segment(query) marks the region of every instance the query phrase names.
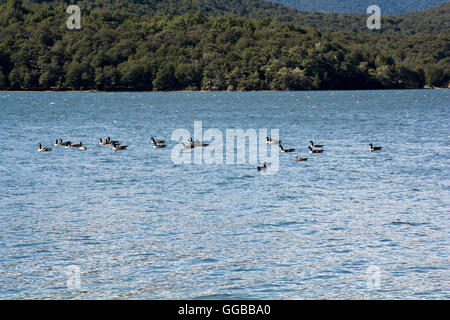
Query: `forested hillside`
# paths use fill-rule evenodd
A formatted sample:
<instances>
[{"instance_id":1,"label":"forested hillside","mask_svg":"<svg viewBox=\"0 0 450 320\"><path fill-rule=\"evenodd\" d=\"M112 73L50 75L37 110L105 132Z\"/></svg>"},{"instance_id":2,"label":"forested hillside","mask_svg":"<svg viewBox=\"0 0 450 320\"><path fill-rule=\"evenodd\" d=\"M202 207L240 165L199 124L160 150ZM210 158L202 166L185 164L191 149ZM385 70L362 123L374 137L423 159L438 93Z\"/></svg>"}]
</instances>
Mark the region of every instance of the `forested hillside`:
<instances>
[{"instance_id":1,"label":"forested hillside","mask_svg":"<svg viewBox=\"0 0 450 320\"><path fill-rule=\"evenodd\" d=\"M300 22L281 22L274 19L231 16L216 12L209 15L202 9L170 15L165 13L170 3L161 1L111 1L95 2L86 1L82 9L82 30L67 30L67 4L51 2L31 3L10 0L0 6L0 88L12 90L43 90L47 89L102 90L278 90L420 88L427 84L433 86L447 86L450 78L449 33L441 31L410 33L402 31L385 32L364 30L359 32L349 29L333 32L320 31ZM164 8L153 7L153 14L145 14L144 6L159 4ZM286 10L276 5L267 10ZM178 10L183 3L199 3L194 1L181 1ZM211 5L219 2L200 0ZM401 16L402 23L408 20L408 16ZM302 14L295 12L290 16Z\"/></svg>"},{"instance_id":2,"label":"forested hillside","mask_svg":"<svg viewBox=\"0 0 450 320\"><path fill-rule=\"evenodd\" d=\"M269 18L282 22L291 22L297 25L313 27L320 31L333 32L337 31L368 32L366 25L367 14L308 13L263 0L80 0L75 2L84 11L88 13L93 9L105 9L126 14L133 13L140 15L153 16L177 15L200 12L208 16L217 16L230 15L244 17L252 19L257 18ZM450 1L442 6L419 12L415 12L407 15L389 17L383 16L381 33L406 33L410 34L421 33L437 33L450 32ZM42 4L50 4L54 6L61 4L67 5L75 3L70 0L23 0L25 7L33 7L33 11L39 11Z\"/></svg>"},{"instance_id":3,"label":"forested hillside","mask_svg":"<svg viewBox=\"0 0 450 320\"><path fill-rule=\"evenodd\" d=\"M286 6L296 8L300 10L311 12L336 13L345 13L364 14L368 6L375 4L379 6L382 10L382 13L388 15L396 15L428 9L428 8L438 6L449 1L446 0L378 0L375 2L371 0L272 0L273 2L280 3Z\"/></svg>"}]
</instances>

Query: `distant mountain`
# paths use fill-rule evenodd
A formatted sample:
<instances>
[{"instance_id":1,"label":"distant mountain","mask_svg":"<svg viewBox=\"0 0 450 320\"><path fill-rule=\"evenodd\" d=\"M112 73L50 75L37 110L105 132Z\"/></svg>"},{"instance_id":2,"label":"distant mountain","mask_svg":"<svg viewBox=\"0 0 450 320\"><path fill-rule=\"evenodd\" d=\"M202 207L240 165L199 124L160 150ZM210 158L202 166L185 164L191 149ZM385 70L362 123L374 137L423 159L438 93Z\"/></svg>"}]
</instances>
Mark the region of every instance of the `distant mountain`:
<instances>
[{"instance_id":1,"label":"distant mountain","mask_svg":"<svg viewBox=\"0 0 450 320\"><path fill-rule=\"evenodd\" d=\"M371 0L271 0L274 2L280 3L286 6L309 12L334 13L346 13L365 14L368 6L375 4L381 8L382 14L389 15L397 15L417 11L423 10L446 3L449 0L379 0L375 1Z\"/></svg>"}]
</instances>

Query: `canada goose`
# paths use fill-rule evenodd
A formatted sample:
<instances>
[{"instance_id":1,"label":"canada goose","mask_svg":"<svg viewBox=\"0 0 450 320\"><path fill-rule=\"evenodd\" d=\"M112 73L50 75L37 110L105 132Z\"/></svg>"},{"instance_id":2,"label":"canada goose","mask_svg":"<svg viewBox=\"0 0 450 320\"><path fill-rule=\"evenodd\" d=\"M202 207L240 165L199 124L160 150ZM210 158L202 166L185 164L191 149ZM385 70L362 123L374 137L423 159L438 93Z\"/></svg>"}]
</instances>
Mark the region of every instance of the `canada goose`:
<instances>
[{"instance_id":1,"label":"canada goose","mask_svg":"<svg viewBox=\"0 0 450 320\"><path fill-rule=\"evenodd\" d=\"M80 144L79 149L82 150L87 150L87 147L86 147L82 145L82 142L80 142Z\"/></svg>"},{"instance_id":2,"label":"canada goose","mask_svg":"<svg viewBox=\"0 0 450 320\"><path fill-rule=\"evenodd\" d=\"M82 145L81 141L79 144L74 144L69 141L68 142L65 147L68 148L78 148L82 146Z\"/></svg>"},{"instance_id":3,"label":"canada goose","mask_svg":"<svg viewBox=\"0 0 450 320\"><path fill-rule=\"evenodd\" d=\"M267 168L267 163L265 162L264 161L263 166L258 166L257 169L259 171L266 170Z\"/></svg>"},{"instance_id":4,"label":"canada goose","mask_svg":"<svg viewBox=\"0 0 450 320\"><path fill-rule=\"evenodd\" d=\"M40 144L38 144L39 148L38 149L39 152L47 152L52 151L52 148L46 147L42 147L42 145Z\"/></svg>"},{"instance_id":5,"label":"canada goose","mask_svg":"<svg viewBox=\"0 0 450 320\"><path fill-rule=\"evenodd\" d=\"M308 158L304 158L300 157L297 156L295 159L297 162L306 161L308 160Z\"/></svg>"},{"instance_id":6,"label":"canada goose","mask_svg":"<svg viewBox=\"0 0 450 320\"><path fill-rule=\"evenodd\" d=\"M311 139L310 144L311 142L311 147L314 148L321 148L324 146L322 145L315 145L313 141Z\"/></svg>"},{"instance_id":7,"label":"canada goose","mask_svg":"<svg viewBox=\"0 0 450 320\"><path fill-rule=\"evenodd\" d=\"M203 143L198 140L194 141L196 142L193 141L192 137L188 139L189 142L195 146L198 146L205 147L210 145L207 143Z\"/></svg>"},{"instance_id":8,"label":"canada goose","mask_svg":"<svg viewBox=\"0 0 450 320\"><path fill-rule=\"evenodd\" d=\"M379 146L374 147L372 143L370 143L370 151L372 152L381 150L382 148L383 147Z\"/></svg>"},{"instance_id":9,"label":"canada goose","mask_svg":"<svg viewBox=\"0 0 450 320\"><path fill-rule=\"evenodd\" d=\"M115 152L119 150L123 150L127 149L128 146L124 145L120 145L116 143L113 145L113 149L111 149Z\"/></svg>"},{"instance_id":10,"label":"canada goose","mask_svg":"<svg viewBox=\"0 0 450 320\"><path fill-rule=\"evenodd\" d=\"M120 142L116 140L110 140L112 139L108 136L106 139L106 145L110 146L114 146L115 144L119 144Z\"/></svg>"},{"instance_id":11,"label":"canada goose","mask_svg":"<svg viewBox=\"0 0 450 320\"><path fill-rule=\"evenodd\" d=\"M296 150L294 149L284 149L281 144L279 146L281 150L282 153L288 153L293 152Z\"/></svg>"},{"instance_id":12,"label":"canada goose","mask_svg":"<svg viewBox=\"0 0 450 320\"><path fill-rule=\"evenodd\" d=\"M56 139L56 143L54 145L55 147L59 147L64 146L67 144L67 141L63 141L63 139Z\"/></svg>"},{"instance_id":13,"label":"canada goose","mask_svg":"<svg viewBox=\"0 0 450 320\"><path fill-rule=\"evenodd\" d=\"M267 137L266 138L266 143L269 144L279 144L283 141L277 140L272 140L271 138Z\"/></svg>"},{"instance_id":14,"label":"canada goose","mask_svg":"<svg viewBox=\"0 0 450 320\"><path fill-rule=\"evenodd\" d=\"M311 154L318 153L323 153L324 151L325 150L320 150L314 149L310 146L308 147L309 149Z\"/></svg>"},{"instance_id":15,"label":"canada goose","mask_svg":"<svg viewBox=\"0 0 450 320\"><path fill-rule=\"evenodd\" d=\"M151 137L152 142L155 144L155 143L158 144L159 143L163 144L166 142L163 140L155 140L155 138L153 137Z\"/></svg>"},{"instance_id":16,"label":"canada goose","mask_svg":"<svg viewBox=\"0 0 450 320\"><path fill-rule=\"evenodd\" d=\"M64 146L66 145L68 141L64 141L61 139L56 139L56 144L55 142L54 146Z\"/></svg>"},{"instance_id":17,"label":"canada goose","mask_svg":"<svg viewBox=\"0 0 450 320\"><path fill-rule=\"evenodd\" d=\"M107 143L106 139L104 140L101 138L99 138L100 144L102 145L106 145Z\"/></svg>"},{"instance_id":18,"label":"canada goose","mask_svg":"<svg viewBox=\"0 0 450 320\"><path fill-rule=\"evenodd\" d=\"M152 147L157 148L164 148L167 146L164 144L158 144L155 142L154 141L154 146Z\"/></svg>"}]
</instances>

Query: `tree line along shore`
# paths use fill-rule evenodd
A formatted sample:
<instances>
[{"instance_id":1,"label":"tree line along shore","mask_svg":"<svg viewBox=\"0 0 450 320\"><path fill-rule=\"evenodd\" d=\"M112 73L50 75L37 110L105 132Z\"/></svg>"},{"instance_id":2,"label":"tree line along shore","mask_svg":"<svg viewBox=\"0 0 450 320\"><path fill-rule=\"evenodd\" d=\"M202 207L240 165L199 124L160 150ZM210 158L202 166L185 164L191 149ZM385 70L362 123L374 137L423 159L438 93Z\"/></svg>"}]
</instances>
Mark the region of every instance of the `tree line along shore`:
<instances>
[{"instance_id":1,"label":"tree line along shore","mask_svg":"<svg viewBox=\"0 0 450 320\"><path fill-rule=\"evenodd\" d=\"M66 3L57 1L38 3L9 0L0 6L0 90L29 90L164 91L191 91L308 90L399 89L409 89L429 87L448 87L450 79L449 34L448 29L438 32L384 32L367 30L355 31L353 26L332 32L325 29L304 24L292 18L290 22L280 21L280 15L274 18L188 12L179 14L142 14L137 10L82 7L82 26L80 30L68 30L67 25ZM329 19L336 19L336 15L331 15Z\"/></svg>"}]
</instances>

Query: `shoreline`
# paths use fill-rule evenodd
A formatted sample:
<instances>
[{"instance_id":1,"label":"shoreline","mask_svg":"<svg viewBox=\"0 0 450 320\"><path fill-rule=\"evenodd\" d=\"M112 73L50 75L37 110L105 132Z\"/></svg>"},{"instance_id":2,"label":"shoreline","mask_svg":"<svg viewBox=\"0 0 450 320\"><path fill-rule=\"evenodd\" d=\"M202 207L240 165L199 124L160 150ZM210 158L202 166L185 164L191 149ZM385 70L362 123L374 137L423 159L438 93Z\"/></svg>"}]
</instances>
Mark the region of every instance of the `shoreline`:
<instances>
[{"instance_id":1,"label":"shoreline","mask_svg":"<svg viewBox=\"0 0 450 320\"><path fill-rule=\"evenodd\" d=\"M220 90L184 90L162 91L135 91L131 90L127 91L122 90L112 91L90 90L25 90L21 91L15 90L7 91L9 90L0 90L0 93L234 93L257 92L310 92L343 91L341 92L350 91L381 91L404 90L441 90L450 89L450 85L449 87L428 87L420 88L398 89L394 88L386 89L357 89L335 90L323 89L325 90L254 90L242 91L234 90L236 91Z\"/></svg>"}]
</instances>

